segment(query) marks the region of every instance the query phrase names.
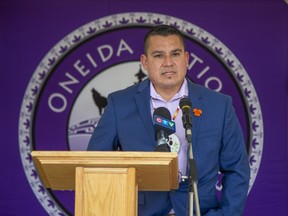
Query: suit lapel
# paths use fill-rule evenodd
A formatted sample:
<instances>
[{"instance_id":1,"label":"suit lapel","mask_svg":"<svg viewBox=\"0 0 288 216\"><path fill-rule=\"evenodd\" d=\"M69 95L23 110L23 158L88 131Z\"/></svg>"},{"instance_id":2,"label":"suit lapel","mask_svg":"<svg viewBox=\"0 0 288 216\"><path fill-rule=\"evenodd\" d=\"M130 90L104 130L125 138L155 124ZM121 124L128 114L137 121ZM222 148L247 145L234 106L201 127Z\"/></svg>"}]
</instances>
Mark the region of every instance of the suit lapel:
<instances>
[{"instance_id":1,"label":"suit lapel","mask_svg":"<svg viewBox=\"0 0 288 216\"><path fill-rule=\"evenodd\" d=\"M201 115L199 116L194 115L193 110L195 109L202 110L203 112L204 106L204 100L199 89L195 84L190 81L188 81L189 97L191 99L192 105L191 109L192 121L192 144L194 149L194 147L196 142L197 136L198 133L197 133L201 119Z\"/></svg>"},{"instance_id":2,"label":"suit lapel","mask_svg":"<svg viewBox=\"0 0 288 216\"><path fill-rule=\"evenodd\" d=\"M135 99L136 105L138 109L139 113L144 124L146 130L151 140L151 144L152 142L154 145L155 139L154 129L153 125L152 118L148 118L151 116L150 103L150 83L148 79L147 79L141 82L138 89L138 94L136 94Z\"/></svg>"},{"instance_id":3,"label":"suit lapel","mask_svg":"<svg viewBox=\"0 0 288 216\"><path fill-rule=\"evenodd\" d=\"M146 129L147 133L151 140L151 143L154 143L155 141L154 127L153 126L152 118L148 117L151 116L150 105L150 83L148 79L146 79L140 83L138 90L138 92L135 97L135 102L142 120ZM194 108L202 110L204 109L204 100L200 91L196 84L195 84L188 80L189 98L191 99L192 105L191 111L192 119L192 139L193 149L194 147L194 143L196 143L197 133L201 119L201 116L195 116L193 112Z\"/></svg>"}]
</instances>

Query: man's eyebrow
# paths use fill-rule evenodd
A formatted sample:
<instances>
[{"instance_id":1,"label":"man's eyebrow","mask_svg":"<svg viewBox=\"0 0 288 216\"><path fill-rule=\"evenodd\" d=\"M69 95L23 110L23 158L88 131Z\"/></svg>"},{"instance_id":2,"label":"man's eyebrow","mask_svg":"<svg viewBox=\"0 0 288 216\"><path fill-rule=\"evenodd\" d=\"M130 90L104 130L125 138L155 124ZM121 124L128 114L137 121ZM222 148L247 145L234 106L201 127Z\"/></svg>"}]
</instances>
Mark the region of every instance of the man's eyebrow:
<instances>
[{"instance_id":1,"label":"man's eyebrow","mask_svg":"<svg viewBox=\"0 0 288 216\"><path fill-rule=\"evenodd\" d=\"M165 52L160 50L156 50L151 53L153 54L158 54L163 53Z\"/></svg>"},{"instance_id":2,"label":"man's eyebrow","mask_svg":"<svg viewBox=\"0 0 288 216\"><path fill-rule=\"evenodd\" d=\"M183 49L179 48L172 50L172 52L183 52Z\"/></svg>"},{"instance_id":3,"label":"man's eyebrow","mask_svg":"<svg viewBox=\"0 0 288 216\"><path fill-rule=\"evenodd\" d=\"M183 49L179 48L177 48L173 50L172 49L171 53L179 52L183 52ZM151 53L153 54L161 54L165 52L165 51L160 50L156 50Z\"/></svg>"}]
</instances>

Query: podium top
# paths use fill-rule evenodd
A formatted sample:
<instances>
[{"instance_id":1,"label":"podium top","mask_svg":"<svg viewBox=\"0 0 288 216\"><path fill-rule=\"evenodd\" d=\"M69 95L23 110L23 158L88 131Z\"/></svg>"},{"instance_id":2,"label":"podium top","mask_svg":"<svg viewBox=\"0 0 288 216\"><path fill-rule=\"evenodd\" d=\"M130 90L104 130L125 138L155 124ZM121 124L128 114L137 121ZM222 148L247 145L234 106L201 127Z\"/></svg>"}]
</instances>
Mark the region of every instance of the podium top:
<instances>
[{"instance_id":1,"label":"podium top","mask_svg":"<svg viewBox=\"0 0 288 216\"><path fill-rule=\"evenodd\" d=\"M138 189L144 191L167 191L178 188L178 157L177 153L165 152L139 152L107 151L33 151L31 154L36 167L43 182L46 187L56 190L75 190L75 171L76 167L105 168L127 168L132 167L136 168L136 178L138 185Z\"/></svg>"}]
</instances>

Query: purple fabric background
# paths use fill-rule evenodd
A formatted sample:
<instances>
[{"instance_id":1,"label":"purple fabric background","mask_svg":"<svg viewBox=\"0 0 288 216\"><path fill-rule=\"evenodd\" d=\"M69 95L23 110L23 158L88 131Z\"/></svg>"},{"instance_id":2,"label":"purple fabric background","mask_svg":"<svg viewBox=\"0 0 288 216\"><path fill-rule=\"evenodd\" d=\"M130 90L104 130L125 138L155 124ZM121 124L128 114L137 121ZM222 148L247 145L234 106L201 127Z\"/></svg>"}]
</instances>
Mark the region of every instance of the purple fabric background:
<instances>
[{"instance_id":1,"label":"purple fabric background","mask_svg":"<svg viewBox=\"0 0 288 216\"><path fill-rule=\"evenodd\" d=\"M1 77L0 81L1 95L1 141L2 151L0 164L0 215L47 215L32 191L26 179L19 154L18 133L19 113L25 90L34 71L45 54L59 41L65 36L80 26L99 18L116 13L137 11L163 13L186 20L206 30L222 41L238 58L248 72L256 90L261 105L264 122L264 149L259 173L249 195L244 215L287 215L288 192L287 185L288 180L287 171L287 85L288 63L288 6L283 0L253 0L191 1L183 0L175 1L153 0L140 1L126 0L122 1L112 0L98 2L91 0L48 0L37 1L35 0L23 1L12 0L0 2L0 63Z\"/></svg>"}]
</instances>

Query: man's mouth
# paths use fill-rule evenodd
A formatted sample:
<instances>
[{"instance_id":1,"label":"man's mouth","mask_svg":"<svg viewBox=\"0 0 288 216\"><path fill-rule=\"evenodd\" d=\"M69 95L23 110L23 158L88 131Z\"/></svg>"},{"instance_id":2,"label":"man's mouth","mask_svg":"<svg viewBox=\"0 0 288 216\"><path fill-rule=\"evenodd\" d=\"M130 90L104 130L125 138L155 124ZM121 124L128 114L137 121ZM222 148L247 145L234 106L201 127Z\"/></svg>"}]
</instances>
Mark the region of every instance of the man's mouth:
<instances>
[{"instance_id":1,"label":"man's mouth","mask_svg":"<svg viewBox=\"0 0 288 216\"><path fill-rule=\"evenodd\" d=\"M173 75L177 72L171 71L165 71L160 74L165 75L169 75L167 76L172 75Z\"/></svg>"}]
</instances>

